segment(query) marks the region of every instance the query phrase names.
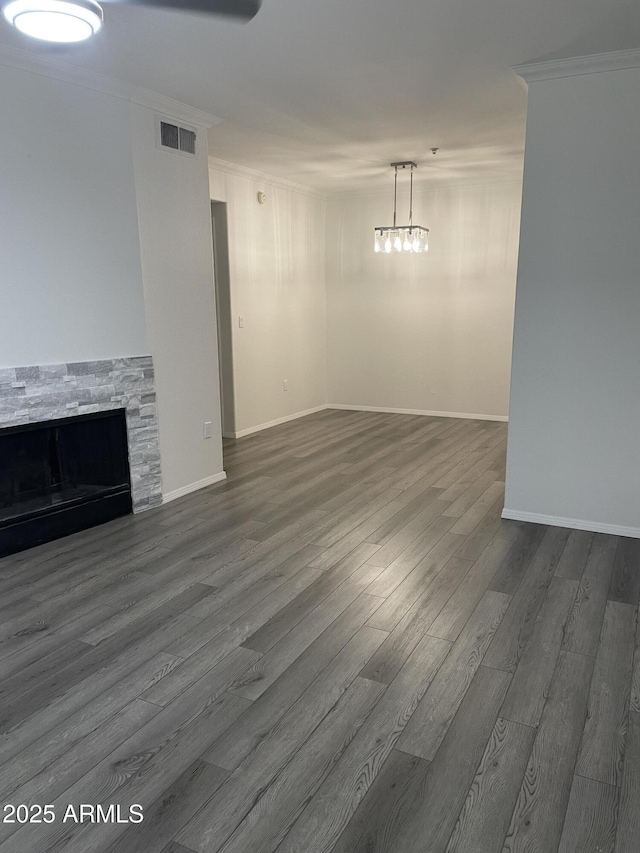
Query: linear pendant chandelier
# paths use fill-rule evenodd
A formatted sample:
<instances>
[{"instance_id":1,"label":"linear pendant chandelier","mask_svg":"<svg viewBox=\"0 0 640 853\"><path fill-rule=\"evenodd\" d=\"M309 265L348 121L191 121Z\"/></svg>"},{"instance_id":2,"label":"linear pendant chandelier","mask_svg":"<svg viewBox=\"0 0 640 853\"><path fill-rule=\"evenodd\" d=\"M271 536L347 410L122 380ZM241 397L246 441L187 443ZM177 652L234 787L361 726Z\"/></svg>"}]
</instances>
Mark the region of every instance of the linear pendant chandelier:
<instances>
[{"instance_id":1,"label":"linear pendant chandelier","mask_svg":"<svg viewBox=\"0 0 640 853\"><path fill-rule=\"evenodd\" d=\"M375 237L374 248L376 253L386 253L397 252L422 253L428 251L428 243L429 229L412 224L412 214L413 171L418 165L412 161L403 161L389 164L395 169L394 184L394 199L393 226L380 226L375 228ZM397 216L397 186L398 170L410 168L410 194L409 225L398 226L396 222Z\"/></svg>"}]
</instances>

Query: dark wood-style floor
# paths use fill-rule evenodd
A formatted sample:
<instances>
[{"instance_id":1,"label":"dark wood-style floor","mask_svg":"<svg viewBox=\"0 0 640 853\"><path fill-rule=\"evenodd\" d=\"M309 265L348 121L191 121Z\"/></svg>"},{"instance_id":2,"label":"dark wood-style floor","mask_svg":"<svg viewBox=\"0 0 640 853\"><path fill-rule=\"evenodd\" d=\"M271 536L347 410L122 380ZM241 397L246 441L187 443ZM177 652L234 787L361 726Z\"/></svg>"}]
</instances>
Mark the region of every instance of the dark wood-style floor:
<instances>
[{"instance_id":1,"label":"dark wood-style floor","mask_svg":"<svg viewBox=\"0 0 640 853\"><path fill-rule=\"evenodd\" d=\"M329 410L225 445L228 481L137 517L130 517L0 561L0 803L54 805L54 823L0 823L0 853L272 853L637 853L640 849L640 650L634 651L640 582L640 541L501 520L506 426L496 423ZM132 803L145 806L142 824L63 822L68 805L119 804L125 821Z\"/></svg>"}]
</instances>

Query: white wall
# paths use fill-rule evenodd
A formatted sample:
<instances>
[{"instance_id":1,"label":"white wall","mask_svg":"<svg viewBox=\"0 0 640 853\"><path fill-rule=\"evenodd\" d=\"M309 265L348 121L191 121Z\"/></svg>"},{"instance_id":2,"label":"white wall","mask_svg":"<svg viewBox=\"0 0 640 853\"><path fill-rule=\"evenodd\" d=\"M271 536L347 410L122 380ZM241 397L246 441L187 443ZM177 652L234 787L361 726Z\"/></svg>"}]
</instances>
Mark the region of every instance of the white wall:
<instances>
[{"instance_id":1,"label":"white wall","mask_svg":"<svg viewBox=\"0 0 640 853\"><path fill-rule=\"evenodd\" d=\"M164 495L170 495L223 476L206 130L198 131L198 157L192 158L157 149L154 112L117 95L8 66L0 66L3 114L0 129L0 368L151 354L155 364ZM203 421L212 421L212 439L203 439Z\"/></svg>"},{"instance_id":2,"label":"white wall","mask_svg":"<svg viewBox=\"0 0 640 853\"><path fill-rule=\"evenodd\" d=\"M640 537L640 238L640 171L638 160L640 133L640 68L634 68L531 82L529 90L529 109L515 327L505 516L543 519L594 530L612 530Z\"/></svg>"},{"instance_id":3,"label":"white wall","mask_svg":"<svg viewBox=\"0 0 640 853\"><path fill-rule=\"evenodd\" d=\"M414 222L430 228L430 251L425 255L382 255L373 253L374 226L392 224L393 181L386 194L336 199L329 200L327 219L328 370L328 401L337 404L499 417L507 416L521 184L444 189L414 193ZM398 210L404 210L405 198L399 191Z\"/></svg>"},{"instance_id":4,"label":"white wall","mask_svg":"<svg viewBox=\"0 0 640 853\"><path fill-rule=\"evenodd\" d=\"M0 368L140 355L148 352L146 335L128 104L124 101L78 86L7 66L0 66L2 113L0 131Z\"/></svg>"},{"instance_id":5,"label":"white wall","mask_svg":"<svg viewBox=\"0 0 640 853\"><path fill-rule=\"evenodd\" d=\"M310 192L276 183L270 177L225 167L212 160L210 168L211 199L227 203L234 373L235 418L236 434L321 406L326 402L326 309L324 251L325 200ZM257 191L266 192L267 202L263 206L257 203ZM244 318L244 327L239 329L238 316ZM288 382L288 391L282 390L285 378Z\"/></svg>"},{"instance_id":6,"label":"white wall","mask_svg":"<svg viewBox=\"0 0 640 853\"><path fill-rule=\"evenodd\" d=\"M133 104L131 110L140 242L148 334L156 375L164 496L187 489L194 484L215 479L223 471L215 300L206 136L204 129L197 130L197 157L190 157L156 147L155 112ZM212 421L212 439L204 439L203 426L205 421Z\"/></svg>"}]
</instances>

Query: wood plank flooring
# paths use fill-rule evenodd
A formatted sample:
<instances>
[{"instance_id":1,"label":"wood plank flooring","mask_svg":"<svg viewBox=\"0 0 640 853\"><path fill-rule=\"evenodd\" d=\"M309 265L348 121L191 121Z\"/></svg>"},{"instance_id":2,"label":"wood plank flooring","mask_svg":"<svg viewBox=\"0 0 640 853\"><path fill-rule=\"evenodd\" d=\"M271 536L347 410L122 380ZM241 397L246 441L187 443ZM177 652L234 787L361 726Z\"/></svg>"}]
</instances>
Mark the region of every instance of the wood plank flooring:
<instances>
[{"instance_id":1,"label":"wood plank flooring","mask_svg":"<svg viewBox=\"0 0 640 853\"><path fill-rule=\"evenodd\" d=\"M130 517L0 560L0 804L53 806L54 822L0 822L0 853L523 853L638 853L640 849L640 542L623 538L501 520L507 425L489 422L329 410L224 445L227 480L147 513ZM68 806L80 806L120 806L118 821L64 819ZM127 823L133 803L144 808L143 823Z\"/></svg>"}]
</instances>

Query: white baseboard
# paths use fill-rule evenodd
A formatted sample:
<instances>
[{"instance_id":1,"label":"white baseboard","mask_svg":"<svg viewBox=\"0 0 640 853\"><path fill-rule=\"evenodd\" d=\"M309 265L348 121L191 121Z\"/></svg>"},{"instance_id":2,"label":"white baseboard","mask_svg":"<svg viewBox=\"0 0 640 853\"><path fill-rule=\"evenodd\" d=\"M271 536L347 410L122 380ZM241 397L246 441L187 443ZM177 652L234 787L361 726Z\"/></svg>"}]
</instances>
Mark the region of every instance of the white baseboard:
<instances>
[{"instance_id":1,"label":"white baseboard","mask_svg":"<svg viewBox=\"0 0 640 853\"><path fill-rule=\"evenodd\" d=\"M233 433L222 436L237 439L266 429L322 411L330 409L416 415L423 416L468 419L489 421L508 422L508 415L492 415L454 412L446 412L384 407L363 406L328 403L303 411Z\"/></svg>"},{"instance_id":2,"label":"white baseboard","mask_svg":"<svg viewBox=\"0 0 640 853\"><path fill-rule=\"evenodd\" d=\"M196 491L227 479L226 471L223 471L219 473L190 484L173 491L163 494L163 498L162 503L165 504Z\"/></svg>"},{"instance_id":3,"label":"white baseboard","mask_svg":"<svg viewBox=\"0 0 640 853\"><path fill-rule=\"evenodd\" d=\"M452 412L433 411L423 410L398 408L365 406L338 404L328 404L325 408L333 409L374 412L403 414L436 417L467 419L504 422L508 422L508 415L498 415Z\"/></svg>"},{"instance_id":4,"label":"white baseboard","mask_svg":"<svg viewBox=\"0 0 640 853\"><path fill-rule=\"evenodd\" d=\"M313 408L299 412L268 422L251 427L234 433L232 437L239 438L294 420L331 408L330 406L324 404Z\"/></svg>"},{"instance_id":5,"label":"white baseboard","mask_svg":"<svg viewBox=\"0 0 640 853\"><path fill-rule=\"evenodd\" d=\"M636 538L640 538L640 528L624 526L572 518L567 518L529 512L523 512L505 507L502 512L502 518L507 519L569 528L607 534Z\"/></svg>"}]
</instances>

